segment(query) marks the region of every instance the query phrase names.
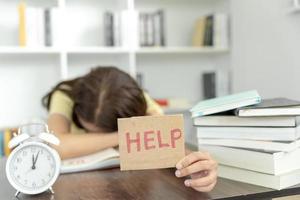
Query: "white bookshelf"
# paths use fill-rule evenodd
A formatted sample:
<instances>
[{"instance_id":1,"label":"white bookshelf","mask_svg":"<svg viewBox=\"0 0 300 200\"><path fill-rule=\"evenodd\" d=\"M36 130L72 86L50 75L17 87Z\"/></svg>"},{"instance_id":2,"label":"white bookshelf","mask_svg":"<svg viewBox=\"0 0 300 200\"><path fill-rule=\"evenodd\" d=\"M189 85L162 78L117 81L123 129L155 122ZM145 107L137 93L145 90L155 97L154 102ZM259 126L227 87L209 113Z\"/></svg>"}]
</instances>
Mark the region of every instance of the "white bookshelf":
<instances>
[{"instance_id":1,"label":"white bookshelf","mask_svg":"<svg viewBox=\"0 0 300 200\"><path fill-rule=\"evenodd\" d=\"M77 47L79 48L74 47L76 48L71 48L65 51L69 54L125 54L129 53L129 50L127 48L117 47Z\"/></svg>"},{"instance_id":2,"label":"white bookshelf","mask_svg":"<svg viewBox=\"0 0 300 200\"><path fill-rule=\"evenodd\" d=\"M32 48L28 47L0 47L0 54L16 54L16 57L19 54L53 54L59 54L62 52L59 49L51 47Z\"/></svg>"},{"instance_id":3,"label":"white bookshelf","mask_svg":"<svg viewBox=\"0 0 300 200\"><path fill-rule=\"evenodd\" d=\"M17 6L19 1L0 0L0 49L0 86L0 91L4 93L9 97L13 97L13 101L1 98L0 103L1 114L0 119L0 127L19 125L22 120L32 117L45 117L46 111L41 107L40 98L57 83L62 80L82 75L95 66L116 66L128 72L134 77L139 73L144 74L144 86L151 96L157 98L186 98L192 103L201 99L201 86L200 81L201 73L205 71L219 71L227 73L230 65L230 47L192 47L191 40L195 20L201 16L216 12L229 13L229 0L103 0L25 0L28 6L51 7L57 7L63 14L61 20L63 24L61 33L64 37L63 43L56 47L18 47L18 19ZM115 12L126 10L133 12L153 11L161 8L165 11L166 27L166 47L136 47L131 45L124 47L108 47L104 46L103 23L103 13L108 10ZM186 112L188 108L167 108L166 112ZM228 92L225 86L223 93ZM228 82L221 82L226 86Z\"/></svg>"},{"instance_id":4,"label":"white bookshelf","mask_svg":"<svg viewBox=\"0 0 300 200\"><path fill-rule=\"evenodd\" d=\"M145 48L140 48L136 50L136 53L139 54L197 54L201 55L202 54L214 54L225 53L229 53L229 48L225 48L207 47L147 47L149 48L143 47Z\"/></svg>"},{"instance_id":5,"label":"white bookshelf","mask_svg":"<svg viewBox=\"0 0 300 200\"><path fill-rule=\"evenodd\" d=\"M38 48L24 47L12 47L6 46L8 47L0 47L0 54L58 54L62 53L73 54L127 54L131 53L140 54L212 54L225 53L229 53L229 48L204 47L143 47L131 50L129 48L117 47L75 47L64 49L57 48L53 47L42 47Z\"/></svg>"}]
</instances>

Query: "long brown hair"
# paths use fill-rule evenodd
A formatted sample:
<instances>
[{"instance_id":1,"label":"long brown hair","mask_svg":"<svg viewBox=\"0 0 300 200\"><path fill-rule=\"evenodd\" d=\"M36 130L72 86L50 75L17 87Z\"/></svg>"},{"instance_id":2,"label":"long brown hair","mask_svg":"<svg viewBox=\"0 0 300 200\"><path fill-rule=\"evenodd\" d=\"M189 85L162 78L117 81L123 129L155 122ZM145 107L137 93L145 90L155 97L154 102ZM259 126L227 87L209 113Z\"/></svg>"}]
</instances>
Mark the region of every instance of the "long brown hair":
<instances>
[{"instance_id":1,"label":"long brown hair","mask_svg":"<svg viewBox=\"0 0 300 200\"><path fill-rule=\"evenodd\" d=\"M53 93L58 90L63 92L67 95L74 101L73 114L73 120L77 126L82 127L77 119L79 117L88 122L92 123L107 132L117 131L117 118L120 118L136 116L142 116L146 114L146 101L142 90L131 76L115 67L96 67L90 71L87 75L71 80L61 82L54 87L48 94L43 97L42 102L45 107L49 110L52 96Z\"/></svg>"}]
</instances>

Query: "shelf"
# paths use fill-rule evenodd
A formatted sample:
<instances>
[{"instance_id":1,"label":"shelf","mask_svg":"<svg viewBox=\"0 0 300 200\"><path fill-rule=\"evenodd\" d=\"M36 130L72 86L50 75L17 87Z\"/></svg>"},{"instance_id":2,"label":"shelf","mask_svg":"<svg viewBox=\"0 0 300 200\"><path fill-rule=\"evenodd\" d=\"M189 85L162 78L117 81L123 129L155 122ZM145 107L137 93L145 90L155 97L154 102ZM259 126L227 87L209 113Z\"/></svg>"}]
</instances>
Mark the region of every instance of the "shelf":
<instances>
[{"instance_id":1,"label":"shelf","mask_svg":"<svg viewBox=\"0 0 300 200\"><path fill-rule=\"evenodd\" d=\"M117 47L77 47L64 49L52 47L0 47L0 54L58 54L64 52L68 54L125 54L130 52L129 48ZM136 54L206 54L221 53L225 53L230 52L228 48L204 47L147 47L143 48L139 48L135 50Z\"/></svg>"},{"instance_id":2,"label":"shelf","mask_svg":"<svg viewBox=\"0 0 300 200\"><path fill-rule=\"evenodd\" d=\"M0 47L0 54L58 54L60 53L59 49L52 47Z\"/></svg>"},{"instance_id":3,"label":"shelf","mask_svg":"<svg viewBox=\"0 0 300 200\"><path fill-rule=\"evenodd\" d=\"M70 54L124 54L129 52L130 51L126 48L120 47L76 47L72 48L68 48L68 50L66 52Z\"/></svg>"},{"instance_id":4,"label":"shelf","mask_svg":"<svg viewBox=\"0 0 300 200\"><path fill-rule=\"evenodd\" d=\"M139 54L204 54L221 53L225 53L229 52L229 49L227 48L209 47L143 47L145 48L140 48L136 50L136 53Z\"/></svg>"}]
</instances>

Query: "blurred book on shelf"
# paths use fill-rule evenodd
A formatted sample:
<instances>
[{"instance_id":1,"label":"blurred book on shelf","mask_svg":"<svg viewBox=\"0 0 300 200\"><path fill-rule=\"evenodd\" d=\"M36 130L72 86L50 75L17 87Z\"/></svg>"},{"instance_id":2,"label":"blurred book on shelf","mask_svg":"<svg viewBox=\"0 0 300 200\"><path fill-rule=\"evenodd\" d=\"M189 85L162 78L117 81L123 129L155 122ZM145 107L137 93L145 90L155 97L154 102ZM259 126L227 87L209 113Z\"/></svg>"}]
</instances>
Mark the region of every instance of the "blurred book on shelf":
<instances>
[{"instance_id":1,"label":"blurred book on shelf","mask_svg":"<svg viewBox=\"0 0 300 200\"><path fill-rule=\"evenodd\" d=\"M8 144L12 137L13 137L13 133L16 133L17 131L17 129L11 128L3 128L1 129L0 130L0 158L5 157L6 157L11 153L11 149L9 147L8 149Z\"/></svg>"},{"instance_id":2,"label":"blurred book on shelf","mask_svg":"<svg viewBox=\"0 0 300 200\"><path fill-rule=\"evenodd\" d=\"M58 15L59 13L57 8L47 8L31 7L27 7L25 3L21 2L18 6L19 22L19 46L30 47L37 47L54 46L54 44L59 44L61 41L57 39L60 37L59 32L60 27L58 25L59 21L62 21Z\"/></svg>"},{"instance_id":3,"label":"blurred book on shelf","mask_svg":"<svg viewBox=\"0 0 300 200\"><path fill-rule=\"evenodd\" d=\"M281 189L295 185L300 183L300 167L299 163L300 147L299 121L297 112L291 112L288 117L282 110L290 111L298 107L300 102L284 98L264 99L259 102L247 105L243 105L237 102L254 97L256 92L251 92L246 95L233 95L200 102L191 111L194 115L193 121L197 131L198 149L210 152L220 165L219 177L245 182L275 189ZM206 108L211 106L212 102L216 105L220 105L233 101L236 104L225 112L225 109L214 109L213 112L204 112ZM262 115L257 114L248 115L248 117L241 117L238 111L247 110L258 109L262 112L266 109L271 109L273 112L266 112ZM217 104L218 102L222 102L222 104ZM248 97L243 100L247 95Z\"/></svg>"},{"instance_id":4,"label":"blurred book on shelf","mask_svg":"<svg viewBox=\"0 0 300 200\"><path fill-rule=\"evenodd\" d=\"M121 45L120 24L121 23L120 18L120 14L116 12L107 11L105 12L104 13L103 20L104 28L104 38L105 46L119 46Z\"/></svg>"},{"instance_id":5,"label":"blurred book on shelf","mask_svg":"<svg viewBox=\"0 0 300 200\"><path fill-rule=\"evenodd\" d=\"M217 13L211 15L203 16L197 19L195 23L193 36L192 41L193 46L198 47L211 46L216 47L227 48L229 45L229 22L228 15L226 14L221 13Z\"/></svg>"},{"instance_id":6,"label":"blurred book on shelf","mask_svg":"<svg viewBox=\"0 0 300 200\"><path fill-rule=\"evenodd\" d=\"M127 46L131 45L136 46L148 46L146 47L155 46L165 46L165 36L164 25L165 21L164 16L164 12L162 9L152 12L136 12L123 11L119 13L110 11L106 11L103 16L104 24L103 31L104 29L104 40L106 46ZM128 31L129 26L134 26L137 25L136 32L137 30L136 37L138 41L131 41L130 38L133 33Z\"/></svg>"},{"instance_id":7,"label":"blurred book on shelf","mask_svg":"<svg viewBox=\"0 0 300 200\"><path fill-rule=\"evenodd\" d=\"M228 94L230 89L229 90L230 80L230 73L221 67L221 68L214 70L205 71L201 72L200 77L200 86L202 90L201 91L203 100L211 99L219 96L223 96Z\"/></svg>"},{"instance_id":8,"label":"blurred book on shelf","mask_svg":"<svg viewBox=\"0 0 300 200\"><path fill-rule=\"evenodd\" d=\"M164 29L165 23L165 17L164 10L160 9L154 12L143 12L139 13L139 30L140 46L154 46L158 47L161 46L165 46L165 33Z\"/></svg>"},{"instance_id":9,"label":"blurred book on shelf","mask_svg":"<svg viewBox=\"0 0 300 200\"><path fill-rule=\"evenodd\" d=\"M25 22L26 24L25 18L26 12L25 14L26 10L26 4L23 2L21 2L18 6L19 23L19 45L22 46L26 46L26 31Z\"/></svg>"},{"instance_id":10,"label":"blurred book on shelf","mask_svg":"<svg viewBox=\"0 0 300 200\"><path fill-rule=\"evenodd\" d=\"M217 93L217 87L216 73L214 72L205 72L202 74L202 78L203 94L203 99L208 99L215 98Z\"/></svg>"},{"instance_id":11,"label":"blurred book on shelf","mask_svg":"<svg viewBox=\"0 0 300 200\"><path fill-rule=\"evenodd\" d=\"M144 74L140 72L138 72L136 76L136 80L140 88L141 88L145 91L146 90L144 86Z\"/></svg>"}]
</instances>

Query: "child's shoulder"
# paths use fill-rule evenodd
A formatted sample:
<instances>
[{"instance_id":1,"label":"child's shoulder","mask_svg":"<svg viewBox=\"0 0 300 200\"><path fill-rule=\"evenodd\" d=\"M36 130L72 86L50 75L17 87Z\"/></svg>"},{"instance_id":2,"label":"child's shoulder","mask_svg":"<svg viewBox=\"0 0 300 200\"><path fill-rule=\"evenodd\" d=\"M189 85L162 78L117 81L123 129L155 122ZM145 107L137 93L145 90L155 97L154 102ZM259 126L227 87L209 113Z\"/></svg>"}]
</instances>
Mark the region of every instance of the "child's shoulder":
<instances>
[{"instance_id":1,"label":"child's shoulder","mask_svg":"<svg viewBox=\"0 0 300 200\"><path fill-rule=\"evenodd\" d=\"M74 104L73 100L64 92L60 90L55 90L57 91L54 91L51 97L50 104L49 114L55 113L59 113L64 115L69 119L71 119L71 116Z\"/></svg>"},{"instance_id":2,"label":"child's shoulder","mask_svg":"<svg viewBox=\"0 0 300 200\"><path fill-rule=\"evenodd\" d=\"M74 101L68 96L70 95L68 95L64 92L60 90L55 90L57 91L54 91L51 97L51 101L54 100L58 100L69 101L70 103Z\"/></svg>"}]
</instances>

